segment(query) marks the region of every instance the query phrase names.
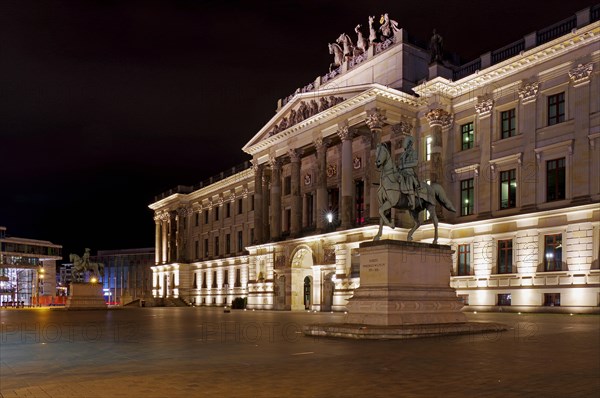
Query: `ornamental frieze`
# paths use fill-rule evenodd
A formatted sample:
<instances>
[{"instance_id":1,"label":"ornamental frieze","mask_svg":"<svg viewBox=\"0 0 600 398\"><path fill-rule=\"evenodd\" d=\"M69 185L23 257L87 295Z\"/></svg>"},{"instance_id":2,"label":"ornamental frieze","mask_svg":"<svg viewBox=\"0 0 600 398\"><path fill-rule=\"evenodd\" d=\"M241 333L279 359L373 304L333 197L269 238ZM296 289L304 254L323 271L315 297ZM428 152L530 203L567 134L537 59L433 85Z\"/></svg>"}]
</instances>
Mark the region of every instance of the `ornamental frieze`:
<instances>
[{"instance_id":1,"label":"ornamental frieze","mask_svg":"<svg viewBox=\"0 0 600 398\"><path fill-rule=\"evenodd\" d=\"M279 124L275 125L268 135L272 136L293 126L327 109L344 101L344 97L336 97L332 95L328 97L321 97L318 104L315 99L312 99L308 102L302 100L297 108L292 110L282 118Z\"/></svg>"},{"instance_id":2,"label":"ornamental frieze","mask_svg":"<svg viewBox=\"0 0 600 398\"><path fill-rule=\"evenodd\" d=\"M392 126L392 132L397 135L410 135L413 127L413 125L406 121L402 121L397 124Z\"/></svg>"},{"instance_id":3,"label":"ornamental frieze","mask_svg":"<svg viewBox=\"0 0 600 398\"><path fill-rule=\"evenodd\" d=\"M327 167L326 173L329 178L333 177L337 175L337 165L335 164L328 164Z\"/></svg>"},{"instance_id":4,"label":"ornamental frieze","mask_svg":"<svg viewBox=\"0 0 600 398\"><path fill-rule=\"evenodd\" d=\"M572 69L568 73L569 77L576 87L580 85L588 83L590 81L590 77L593 70L593 63L589 63L584 65L579 63L578 66Z\"/></svg>"}]
</instances>

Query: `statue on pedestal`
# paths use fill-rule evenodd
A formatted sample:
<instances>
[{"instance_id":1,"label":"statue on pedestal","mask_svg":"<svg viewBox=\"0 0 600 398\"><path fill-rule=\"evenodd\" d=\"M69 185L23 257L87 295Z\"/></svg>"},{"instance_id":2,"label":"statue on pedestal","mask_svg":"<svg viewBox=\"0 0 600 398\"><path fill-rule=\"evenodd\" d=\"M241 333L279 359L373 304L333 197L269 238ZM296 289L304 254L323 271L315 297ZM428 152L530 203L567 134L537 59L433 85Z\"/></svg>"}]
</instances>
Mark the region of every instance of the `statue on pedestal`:
<instances>
[{"instance_id":1,"label":"statue on pedestal","mask_svg":"<svg viewBox=\"0 0 600 398\"><path fill-rule=\"evenodd\" d=\"M415 224L408 233L407 240L411 242L413 234L420 225L419 214L422 210L427 210L431 216L435 230L433 243L437 245L438 235L438 221L436 211L436 202L440 203L443 207L450 211L455 212L456 210L441 185L434 183L428 184L419 182L412 168L418 163L416 152L412 147L413 138L409 136L404 138L403 146L406 150L400 156L400 168L397 168L393 159L389 143L381 143L377 145L375 164L377 168L381 173L379 187L377 191L380 218L379 229L373 240L379 240L382 234L383 224L395 229L394 221L389 218L391 208L408 211Z\"/></svg>"},{"instance_id":2,"label":"statue on pedestal","mask_svg":"<svg viewBox=\"0 0 600 398\"><path fill-rule=\"evenodd\" d=\"M70 254L69 257L70 261L73 263L72 270L73 281L78 282L83 282L84 273L89 271L91 275L99 279L104 276L104 264L102 263L90 262L90 249L86 247L84 255L80 257L76 254Z\"/></svg>"},{"instance_id":3,"label":"statue on pedestal","mask_svg":"<svg viewBox=\"0 0 600 398\"><path fill-rule=\"evenodd\" d=\"M430 64L437 63L435 62L443 63L443 38L437 33L434 28L433 33L431 38L429 47L431 56L430 57Z\"/></svg>"},{"instance_id":4,"label":"statue on pedestal","mask_svg":"<svg viewBox=\"0 0 600 398\"><path fill-rule=\"evenodd\" d=\"M367 52L368 44L367 40L364 37L360 29L362 27L359 23L355 28L355 31L357 35L357 41L356 48L360 50L361 53L365 53Z\"/></svg>"},{"instance_id":5,"label":"statue on pedestal","mask_svg":"<svg viewBox=\"0 0 600 398\"><path fill-rule=\"evenodd\" d=\"M400 30L398 27L398 22L394 20L390 20L388 13L386 13L380 17L380 23L381 25L379 29L380 30L384 39L388 38Z\"/></svg>"}]
</instances>

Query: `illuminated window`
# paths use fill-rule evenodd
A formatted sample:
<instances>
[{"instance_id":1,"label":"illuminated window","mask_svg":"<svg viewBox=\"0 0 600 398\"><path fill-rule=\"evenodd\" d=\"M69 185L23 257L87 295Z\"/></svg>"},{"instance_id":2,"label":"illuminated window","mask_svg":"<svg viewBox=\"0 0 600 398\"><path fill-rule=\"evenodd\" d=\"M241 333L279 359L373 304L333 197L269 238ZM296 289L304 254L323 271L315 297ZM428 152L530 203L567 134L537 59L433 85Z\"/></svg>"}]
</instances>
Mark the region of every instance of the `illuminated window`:
<instances>
[{"instance_id":1,"label":"illuminated window","mask_svg":"<svg viewBox=\"0 0 600 398\"><path fill-rule=\"evenodd\" d=\"M474 178L463 180L461 182L461 216L471 215L474 211Z\"/></svg>"},{"instance_id":2,"label":"illuminated window","mask_svg":"<svg viewBox=\"0 0 600 398\"><path fill-rule=\"evenodd\" d=\"M548 122L548 126L554 125L565 121L565 94L566 93L562 92L554 95L548 96L547 101Z\"/></svg>"},{"instance_id":3,"label":"illuminated window","mask_svg":"<svg viewBox=\"0 0 600 398\"><path fill-rule=\"evenodd\" d=\"M561 158L547 161L546 184L547 201L561 200L566 198L566 175L565 158Z\"/></svg>"},{"instance_id":4,"label":"illuminated window","mask_svg":"<svg viewBox=\"0 0 600 398\"><path fill-rule=\"evenodd\" d=\"M509 294L498 294L497 297L498 306L510 306L511 304L511 294L507 293Z\"/></svg>"},{"instance_id":5,"label":"illuminated window","mask_svg":"<svg viewBox=\"0 0 600 398\"><path fill-rule=\"evenodd\" d=\"M425 140L425 159L426 161L430 161L431 159L431 152L432 142L432 138L431 136L427 136Z\"/></svg>"},{"instance_id":6,"label":"illuminated window","mask_svg":"<svg viewBox=\"0 0 600 398\"><path fill-rule=\"evenodd\" d=\"M458 246L458 258L457 271L459 276L470 275L470 244L463 244Z\"/></svg>"},{"instance_id":7,"label":"illuminated window","mask_svg":"<svg viewBox=\"0 0 600 398\"><path fill-rule=\"evenodd\" d=\"M544 306L552 306L550 307L556 306L560 306L560 293L544 293Z\"/></svg>"},{"instance_id":8,"label":"illuminated window","mask_svg":"<svg viewBox=\"0 0 600 398\"><path fill-rule=\"evenodd\" d=\"M501 138L503 139L515 136L516 134L516 125L515 108L509 110L501 112Z\"/></svg>"},{"instance_id":9,"label":"illuminated window","mask_svg":"<svg viewBox=\"0 0 600 398\"><path fill-rule=\"evenodd\" d=\"M545 235L544 258L544 271L548 272L551 271L562 271L562 234L555 234L551 235Z\"/></svg>"},{"instance_id":10,"label":"illuminated window","mask_svg":"<svg viewBox=\"0 0 600 398\"><path fill-rule=\"evenodd\" d=\"M474 131L473 122L471 122L461 126L461 146L462 150L465 150L470 149L474 147Z\"/></svg>"},{"instance_id":11,"label":"illuminated window","mask_svg":"<svg viewBox=\"0 0 600 398\"><path fill-rule=\"evenodd\" d=\"M516 207L516 191L517 187L516 176L516 169L505 171L500 172L500 209L504 209Z\"/></svg>"},{"instance_id":12,"label":"illuminated window","mask_svg":"<svg viewBox=\"0 0 600 398\"><path fill-rule=\"evenodd\" d=\"M498 240L497 266L497 274L507 274L513 272L512 267L513 260L512 243L512 238L507 240Z\"/></svg>"}]
</instances>

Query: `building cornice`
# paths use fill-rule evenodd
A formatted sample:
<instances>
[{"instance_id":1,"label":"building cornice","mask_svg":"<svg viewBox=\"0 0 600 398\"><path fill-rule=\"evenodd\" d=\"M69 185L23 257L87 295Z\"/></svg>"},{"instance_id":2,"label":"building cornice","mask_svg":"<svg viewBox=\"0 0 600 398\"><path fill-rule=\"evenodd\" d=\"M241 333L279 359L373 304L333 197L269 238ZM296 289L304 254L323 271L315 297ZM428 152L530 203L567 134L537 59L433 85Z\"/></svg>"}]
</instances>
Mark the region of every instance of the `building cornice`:
<instances>
[{"instance_id":1,"label":"building cornice","mask_svg":"<svg viewBox=\"0 0 600 398\"><path fill-rule=\"evenodd\" d=\"M581 28L545 44L536 47L521 54L465 77L455 82L441 77L437 77L412 89L419 96L426 97L437 95L453 98L500 80L530 68L535 65L543 63L583 46L598 42L600 38L600 21L594 23Z\"/></svg>"}]
</instances>

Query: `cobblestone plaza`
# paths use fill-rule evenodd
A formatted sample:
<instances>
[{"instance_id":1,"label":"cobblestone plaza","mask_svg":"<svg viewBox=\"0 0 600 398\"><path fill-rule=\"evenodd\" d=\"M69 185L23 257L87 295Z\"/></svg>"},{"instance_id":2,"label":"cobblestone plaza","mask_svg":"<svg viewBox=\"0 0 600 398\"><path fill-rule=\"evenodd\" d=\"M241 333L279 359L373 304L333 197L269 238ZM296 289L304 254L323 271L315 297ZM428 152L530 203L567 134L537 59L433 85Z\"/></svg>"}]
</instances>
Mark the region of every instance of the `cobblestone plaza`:
<instances>
[{"instance_id":1,"label":"cobblestone plaza","mask_svg":"<svg viewBox=\"0 0 600 398\"><path fill-rule=\"evenodd\" d=\"M453 336L397 341L360 341L304 337L301 332L302 325L317 322L342 322L345 314L261 311L233 311L228 314L217 308L140 308L116 310L71 312L62 310L33 309L1 311L0 390L2 397L78 397L305 396L402 396L406 397L441 396L532 396L591 397L600 390L600 317L593 315L489 313L468 314L469 320L502 322L510 326L508 331L494 334Z\"/></svg>"}]
</instances>

